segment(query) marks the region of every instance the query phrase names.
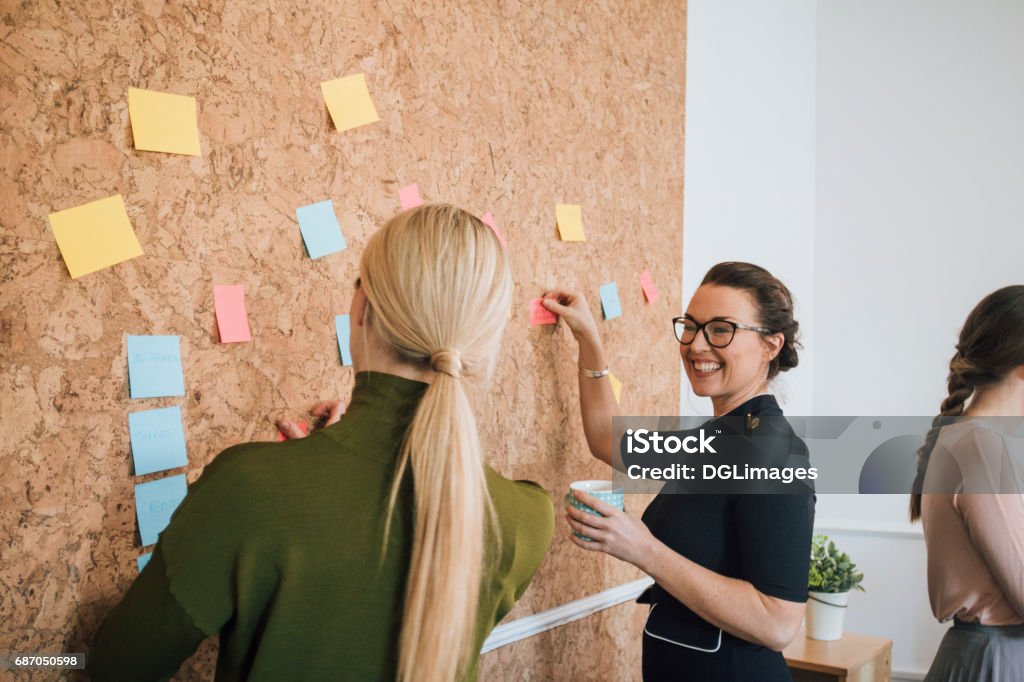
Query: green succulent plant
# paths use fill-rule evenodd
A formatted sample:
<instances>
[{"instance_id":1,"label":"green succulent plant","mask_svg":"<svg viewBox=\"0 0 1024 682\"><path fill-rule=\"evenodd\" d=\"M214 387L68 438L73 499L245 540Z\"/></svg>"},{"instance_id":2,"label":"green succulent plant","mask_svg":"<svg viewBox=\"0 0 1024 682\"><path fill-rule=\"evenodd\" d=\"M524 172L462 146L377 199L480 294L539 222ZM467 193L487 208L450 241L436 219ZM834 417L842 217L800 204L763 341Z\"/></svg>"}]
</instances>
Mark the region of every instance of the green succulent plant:
<instances>
[{"instance_id":1,"label":"green succulent plant","mask_svg":"<svg viewBox=\"0 0 1024 682\"><path fill-rule=\"evenodd\" d=\"M861 584L864 575L856 571L856 565L852 562L847 554L839 551L833 542L825 535L815 535L812 540L811 557L808 582L808 588L812 591L827 593L840 593L855 590L865 591Z\"/></svg>"}]
</instances>

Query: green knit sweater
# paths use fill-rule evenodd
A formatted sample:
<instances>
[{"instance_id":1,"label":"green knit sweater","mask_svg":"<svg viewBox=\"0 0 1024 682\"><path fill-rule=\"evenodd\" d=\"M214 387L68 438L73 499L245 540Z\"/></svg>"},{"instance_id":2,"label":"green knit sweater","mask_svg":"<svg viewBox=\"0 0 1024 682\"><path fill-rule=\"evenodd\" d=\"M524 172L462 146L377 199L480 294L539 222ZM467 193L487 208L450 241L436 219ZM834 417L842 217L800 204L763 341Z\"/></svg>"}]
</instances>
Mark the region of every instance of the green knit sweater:
<instances>
[{"instance_id":1,"label":"green knit sweater","mask_svg":"<svg viewBox=\"0 0 1024 682\"><path fill-rule=\"evenodd\" d=\"M214 460L191 488L157 543L152 559L104 622L88 656L92 680L154 680L170 677L206 636L221 636L216 680L394 680L407 572L411 553L412 489L410 477L404 482L394 516L386 555L380 560L387 500L402 438L427 385L388 374L359 372L349 408L341 421L306 438L282 443L249 443L227 449ZM525 590L549 545L553 531L553 508L549 495L534 483L508 480L487 467L487 480L499 520L501 543L485 566L474 645L476 651ZM475 664L468 679L478 676Z\"/></svg>"}]
</instances>

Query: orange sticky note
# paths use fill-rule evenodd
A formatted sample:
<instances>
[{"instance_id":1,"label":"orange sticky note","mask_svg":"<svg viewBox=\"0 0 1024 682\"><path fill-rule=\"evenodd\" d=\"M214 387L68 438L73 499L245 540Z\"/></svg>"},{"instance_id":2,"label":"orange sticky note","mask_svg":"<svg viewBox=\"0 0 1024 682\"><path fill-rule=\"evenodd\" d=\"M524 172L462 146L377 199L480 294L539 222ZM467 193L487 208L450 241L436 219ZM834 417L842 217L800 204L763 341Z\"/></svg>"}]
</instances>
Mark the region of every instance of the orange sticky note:
<instances>
[{"instance_id":1,"label":"orange sticky note","mask_svg":"<svg viewBox=\"0 0 1024 682\"><path fill-rule=\"evenodd\" d=\"M143 253L128 217L122 196L117 195L54 213L49 215L49 221L58 246L73 279L133 258Z\"/></svg>"},{"instance_id":2,"label":"orange sticky note","mask_svg":"<svg viewBox=\"0 0 1024 682\"><path fill-rule=\"evenodd\" d=\"M359 73L350 76L321 83L322 94L336 128L340 132L378 121L379 117L369 93L364 74Z\"/></svg>"},{"instance_id":3,"label":"orange sticky note","mask_svg":"<svg viewBox=\"0 0 1024 682\"><path fill-rule=\"evenodd\" d=\"M552 312L543 306L541 302L543 298L534 298L529 301L530 308L531 324L534 325L555 324L557 321L557 316Z\"/></svg>"},{"instance_id":4,"label":"orange sticky note","mask_svg":"<svg viewBox=\"0 0 1024 682\"><path fill-rule=\"evenodd\" d=\"M616 402L621 404L621 396L622 384L613 374L609 373L609 377L612 387Z\"/></svg>"},{"instance_id":5,"label":"orange sticky note","mask_svg":"<svg viewBox=\"0 0 1024 682\"><path fill-rule=\"evenodd\" d=\"M247 342L251 340L251 334L247 318L243 285L215 285L214 290L216 316L221 343Z\"/></svg>"},{"instance_id":6,"label":"orange sticky note","mask_svg":"<svg viewBox=\"0 0 1024 682\"><path fill-rule=\"evenodd\" d=\"M490 212L486 212L480 220L489 227L490 227L497 237L503 248L507 248L507 242L502 232L498 229Z\"/></svg>"},{"instance_id":7,"label":"orange sticky note","mask_svg":"<svg viewBox=\"0 0 1024 682\"><path fill-rule=\"evenodd\" d=\"M558 204L556 207L556 221L560 236L563 241L586 241L584 234L582 223L581 206L577 205L572 205Z\"/></svg>"},{"instance_id":8,"label":"orange sticky note","mask_svg":"<svg viewBox=\"0 0 1024 682\"><path fill-rule=\"evenodd\" d=\"M414 183L399 190L399 194L401 209L402 211L422 205L423 201L420 194L418 183Z\"/></svg>"},{"instance_id":9,"label":"orange sticky note","mask_svg":"<svg viewBox=\"0 0 1024 682\"><path fill-rule=\"evenodd\" d=\"M640 276L641 285L646 299L648 303L653 303L658 300L659 296L656 288L653 282L649 269L645 269Z\"/></svg>"},{"instance_id":10,"label":"orange sticky note","mask_svg":"<svg viewBox=\"0 0 1024 682\"><path fill-rule=\"evenodd\" d=\"M129 116L131 124L135 148L141 150L183 154L197 156L201 155L197 121L197 105L194 97L134 88L129 88L128 95Z\"/></svg>"},{"instance_id":11,"label":"orange sticky note","mask_svg":"<svg viewBox=\"0 0 1024 682\"><path fill-rule=\"evenodd\" d=\"M308 435L308 426L307 422L301 421L296 423L300 430L304 435ZM278 433L277 440L279 442L286 440L285 435L279 431Z\"/></svg>"}]
</instances>

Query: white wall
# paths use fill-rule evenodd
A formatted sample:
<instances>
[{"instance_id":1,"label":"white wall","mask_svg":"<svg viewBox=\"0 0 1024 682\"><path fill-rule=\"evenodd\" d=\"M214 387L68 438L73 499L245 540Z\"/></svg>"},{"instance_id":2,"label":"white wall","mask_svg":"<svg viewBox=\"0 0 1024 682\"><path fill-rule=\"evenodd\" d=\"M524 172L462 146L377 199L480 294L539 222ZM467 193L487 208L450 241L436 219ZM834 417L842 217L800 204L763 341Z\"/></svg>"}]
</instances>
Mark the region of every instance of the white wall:
<instances>
[{"instance_id":1,"label":"white wall","mask_svg":"<svg viewBox=\"0 0 1024 682\"><path fill-rule=\"evenodd\" d=\"M817 176L816 312L819 361L815 368L814 402L818 411L854 414L933 414L944 395L945 374L959 328L969 310L985 294L1001 286L1022 281L1024 185L1024 4L1013 0L860 0L822 3L818 9Z\"/></svg>"},{"instance_id":2,"label":"white wall","mask_svg":"<svg viewBox=\"0 0 1024 682\"><path fill-rule=\"evenodd\" d=\"M1013 0L852 0L847 2L728 0L689 0L686 171L683 292L687 301L707 267L721 260L750 260L770 269L794 290L807 348L784 386L787 414L931 415L944 395L944 374L960 324L975 302L994 288L1023 281L1024 121L1024 4ZM830 533L865 571L868 593L852 595L848 619L850 629L893 637L896 678L921 679L946 627L933 622L927 602L924 545L917 528L906 523L906 496L821 496L818 505L818 529ZM693 398L684 382L683 414L710 413L710 406Z\"/></svg>"},{"instance_id":3,"label":"white wall","mask_svg":"<svg viewBox=\"0 0 1024 682\"><path fill-rule=\"evenodd\" d=\"M814 299L814 148L815 0L689 0L688 11L683 284L683 302L687 303L707 270L717 262L728 260L749 261L765 267L787 284L795 298L806 347L797 369L781 375L775 387L791 414L809 414L812 408ZM710 400L697 398L683 380L682 414L712 414Z\"/></svg>"},{"instance_id":4,"label":"white wall","mask_svg":"<svg viewBox=\"0 0 1024 682\"><path fill-rule=\"evenodd\" d=\"M998 287L1024 282L1024 230L1020 229L1024 206L1024 78L1024 3L1007 0L861 0L818 3L815 293L816 347L813 401L815 414L933 415L945 393L945 376L960 325L977 300ZM917 528L906 524L907 496L822 496L818 506L818 526L827 527L865 571L868 593L854 596L848 615L850 628L894 637L894 668L911 673L925 673L946 626L934 622L927 601L924 545Z\"/></svg>"}]
</instances>

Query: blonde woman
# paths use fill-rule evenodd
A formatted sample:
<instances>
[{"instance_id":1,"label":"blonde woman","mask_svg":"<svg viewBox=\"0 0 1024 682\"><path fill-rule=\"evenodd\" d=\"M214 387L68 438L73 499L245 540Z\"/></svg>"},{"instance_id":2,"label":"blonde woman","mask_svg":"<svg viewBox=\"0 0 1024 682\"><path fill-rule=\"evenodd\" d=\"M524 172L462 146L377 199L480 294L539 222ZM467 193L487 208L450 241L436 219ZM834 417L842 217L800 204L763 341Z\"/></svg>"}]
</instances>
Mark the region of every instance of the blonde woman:
<instances>
[{"instance_id":1,"label":"blonde woman","mask_svg":"<svg viewBox=\"0 0 1024 682\"><path fill-rule=\"evenodd\" d=\"M469 393L471 381L490 377L510 305L512 285L506 255L492 231L472 215L451 206L427 205L397 215L370 239L363 254L350 312L354 325L350 344L357 378L347 413L339 417L332 405L320 406L333 422L310 436L281 444L249 443L228 449L206 468L162 534L150 562L102 626L89 660L93 680L159 679L172 674L206 636L221 636L216 679L449 681L476 679L479 650L489 632L523 593L548 546L553 532L553 507L547 492L534 484L507 480L485 465Z\"/></svg>"}]
</instances>

